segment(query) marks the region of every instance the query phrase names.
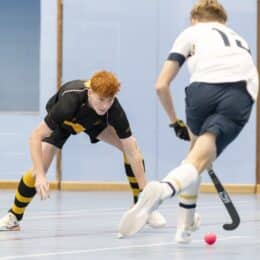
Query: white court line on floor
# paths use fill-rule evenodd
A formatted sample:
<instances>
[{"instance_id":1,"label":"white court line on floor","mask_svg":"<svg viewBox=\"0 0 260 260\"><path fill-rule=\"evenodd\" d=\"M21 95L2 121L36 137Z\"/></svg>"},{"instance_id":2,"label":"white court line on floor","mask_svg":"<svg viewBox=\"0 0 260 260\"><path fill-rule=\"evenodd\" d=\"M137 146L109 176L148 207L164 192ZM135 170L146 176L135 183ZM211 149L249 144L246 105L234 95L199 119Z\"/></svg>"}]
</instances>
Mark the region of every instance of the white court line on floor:
<instances>
[{"instance_id":1,"label":"white court line on floor","mask_svg":"<svg viewBox=\"0 0 260 260\"><path fill-rule=\"evenodd\" d=\"M82 250L78 250L66 251L56 252L42 253L34 254L16 255L12 255L8 256L0 257L0 260L5 260L20 259L24 258L25 259L41 257L55 256L66 255L73 255L84 254L111 251L125 250L137 248L142 248L159 247L163 246L176 245L176 242L169 242L167 243L156 243L152 244L134 245L127 246L111 247L97 248ZM232 236L228 237L218 238L218 241L232 240L235 239L250 239L250 237L248 236ZM192 243L204 243L204 241L202 240L193 240ZM255 241L254 239L254 244L259 243L260 243L260 240Z\"/></svg>"},{"instance_id":2,"label":"white court line on floor","mask_svg":"<svg viewBox=\"0 0 260 260\"><path fill-rule=\"evenodd\" d=\"M129 207L126 206L126 207L105 208L94 208L82 209L66 210L58 211L58 212L62 212L62 214L71 213L82 213L95 212L114 211L120 211L125 210ZM212 203L208 203L204 202L205 203L199 203L198 207L203 208L217 208L223 205L220 202L220 205L212 205ZM250 201L237 201L236 204L237 205L249 205L250 202L252 203L251 199ZM165 209L174 208L178 205L164 205L160 206L160 209ZM45 214L52 213L52 212L56 213L57 211L47 211L49 212L43 211L38 211L39 214Z\"/></svg>"},{"instance_id":3,"label":"white court line on floor","mask_svg":"<svg viewBox=\"0 0 260 260\"><path fill-rule=\"evenodd\" d=\"M34 220L41 219L45 219L66 218L74 217L87 216L91 216L96 215L94 216L103 215L111 215L118 214L118 210L123 212L127 210L127 208L108 208L106 209L92 209L78 210L58 211L53 211L53 213L47 212L50 214L44 214L44 212L37 213L37 216L27 216L26 219ZM219 205L209 206L210 204L207 205L205 204L198 207L199 210L206 208L206 209L210 209L223 208L223 205L220 203ZM164 211L165 210L177 208L177 205L173 206L164 206L160 207L160 210ZM236 203L236 206L245 205L243 204L248 205L249 201L242 201L244 202L240 202Z\"/></svg>"},{"instance_id":4,"label":"white court line on floor","mask_svg":"<svg viewBox=\"0 0 260 260\"><path fill-rule=\"evenodd\" d=\"M83 209L75 210L68 210L48 212L44 212L44 211L37 213L37 216L27 216L26 219L31 220L45 219L66 218L74 217L87 216L91 216L96 215L94 216L103 215L111 215L118 214L119 211L123 212L127 210L127 208L123 208L119 207L121 208L115 208L95 209L87 209L81 210ZM223 208L223 206L221 203L218 205L206 204L198 206L199 211L200 210L204 208L210 209L217 208ZM160 206L160 210L165 211L163 210L173 209L177 207L176 205L168 206ZM248 205L249 201L240 201L236 203L236 206L245 205L243 204ZM5 214L7 213L2 213Z\"/></svg>"}]
</instances>

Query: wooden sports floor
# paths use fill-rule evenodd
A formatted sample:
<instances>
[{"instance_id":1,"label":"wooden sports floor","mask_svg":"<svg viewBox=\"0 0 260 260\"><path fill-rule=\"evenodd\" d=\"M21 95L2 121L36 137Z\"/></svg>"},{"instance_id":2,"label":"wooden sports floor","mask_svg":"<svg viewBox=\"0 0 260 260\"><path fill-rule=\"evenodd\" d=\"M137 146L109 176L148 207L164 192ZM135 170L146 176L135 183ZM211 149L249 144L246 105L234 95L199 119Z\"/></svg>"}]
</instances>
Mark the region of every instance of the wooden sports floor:
<instances>
[{"instance_id":1,"label":"wooden sports floor","mask_svg":"<svg viewBox=\"0 0 260 260\"><path fill-rule=\"evenodd\" d=\"M206 259L213 260L260 259L260 195L231 195L241 217L241 224L236 231L226 231L222 229L222 224L229 221L225 209L216 194L201 194L198 203L198 210L201 215L202 221L201 228L195 233L192 243L187 245L177 245L174 241L174 234L176 229L177 199L167 200L160 208L160 212L164 214L168 222L167 227L160 229L153 229L147 226L139 233L133 237L126 239L117 239L117 225L122 214L131 203L130 193L126 192L61 192L52 192L50 200L41 201L36 197L29 207L21 225L22 231L0 232L0 260L19 259L46 259L50 260L54 259L65 260L87 259L122 260L130 259L141 260L181 260L185 259L198 260ZM12 202L14 191L0 191L0 212L1 216L6 213ZM212 246L206 245L202 237L208 232L216 232L218 241Z\"/></svg>"}]
</instances>

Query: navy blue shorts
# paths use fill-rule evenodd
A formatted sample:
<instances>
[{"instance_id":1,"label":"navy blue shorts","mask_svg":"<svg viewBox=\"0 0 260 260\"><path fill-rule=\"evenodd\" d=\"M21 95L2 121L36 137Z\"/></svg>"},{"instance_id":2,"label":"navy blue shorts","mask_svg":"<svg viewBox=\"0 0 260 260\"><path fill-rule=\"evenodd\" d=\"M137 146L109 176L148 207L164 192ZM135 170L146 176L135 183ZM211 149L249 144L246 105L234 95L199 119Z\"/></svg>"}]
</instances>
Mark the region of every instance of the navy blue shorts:
<instances>
[{"instance_id":1,"label":"navy blue shorts","mask_svg":"<svg viewBox=\"0 0 260 260\"><path fill-rule=\"evenodd\" d=\"M207 132L212 133L216 135L216 141L217 155L218 157L228 144L229 144L238 136L242 129L249 119L254 101L247 91L246 86L246 82L240 81L241 82L227 83L203 83L197 82L193 83L185 89L186 95L186 116L187 124L194 135L199 136Z\"/></svg>"}]
</instances>

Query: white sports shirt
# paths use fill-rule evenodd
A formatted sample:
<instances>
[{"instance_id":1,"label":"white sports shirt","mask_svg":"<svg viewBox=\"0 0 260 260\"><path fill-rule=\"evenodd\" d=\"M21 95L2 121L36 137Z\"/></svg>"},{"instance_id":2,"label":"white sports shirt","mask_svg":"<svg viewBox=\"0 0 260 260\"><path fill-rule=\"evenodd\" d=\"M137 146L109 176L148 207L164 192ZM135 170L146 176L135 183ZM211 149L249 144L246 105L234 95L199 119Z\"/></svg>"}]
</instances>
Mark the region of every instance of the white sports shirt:
<instances>
[{"instance_id":1,"label":"white sports shirt","mask_svg":"<svg viewBox=\"0 0 260 260\"><path fill-rule=\"evenodd\" d=\"M208 22L206 23L198 23L189 27L180 34L175 41L169 55L168 59L178 61L180 65L187 59L189 69L191 76L190 83L195 82L217 83L234 82L243 80L247 81L247 90L255 101L258 93L258 74L247 43L241 36L223 24L216 22Z\"/></svg>"}]
</instances>

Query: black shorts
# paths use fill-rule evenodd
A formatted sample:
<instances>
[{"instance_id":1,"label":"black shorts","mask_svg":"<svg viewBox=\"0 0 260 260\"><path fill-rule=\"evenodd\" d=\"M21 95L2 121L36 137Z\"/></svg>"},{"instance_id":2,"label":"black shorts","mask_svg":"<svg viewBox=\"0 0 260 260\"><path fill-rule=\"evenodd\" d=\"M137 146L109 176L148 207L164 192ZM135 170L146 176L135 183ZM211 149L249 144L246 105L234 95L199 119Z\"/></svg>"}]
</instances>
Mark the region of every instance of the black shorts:
<instances>
[{"instance_id":1,"label":"black shorts","mask_svg":"<svg viewBox=\"0 0 260 260\"><path fill-rule=\"evenodd\" d=\"M254 103L246 88L246 82L240 81L241 82L215 84L211 83L198 83L200 82L193 83L185 89L186 95L186 116L187 124L192 132L194 134L198 136L208 132L212 133L216 135L216 140L217 156L219 156L226 146L232 142L239 134L248 120Z\"/></svg>"},{"instance_id":2,"label":"black shorts","mask_svg":"<svg viewBox=\"0 0 260 260\"><path fill-rule=\"evenodd\" d=\"M74 135L69 131L65 129L61 128L58 128L54 130L50 136L43 139L43 142L46 142L53 145L58 148L61 149L67 140L70 136L70 135ZM91 130L84 132L89 136L91 144L92 143L96 143L100 141L97 138L97 136L108 126L105 124L101 124L100 126L96 127Z\"/></svg>"}]
</instances>

